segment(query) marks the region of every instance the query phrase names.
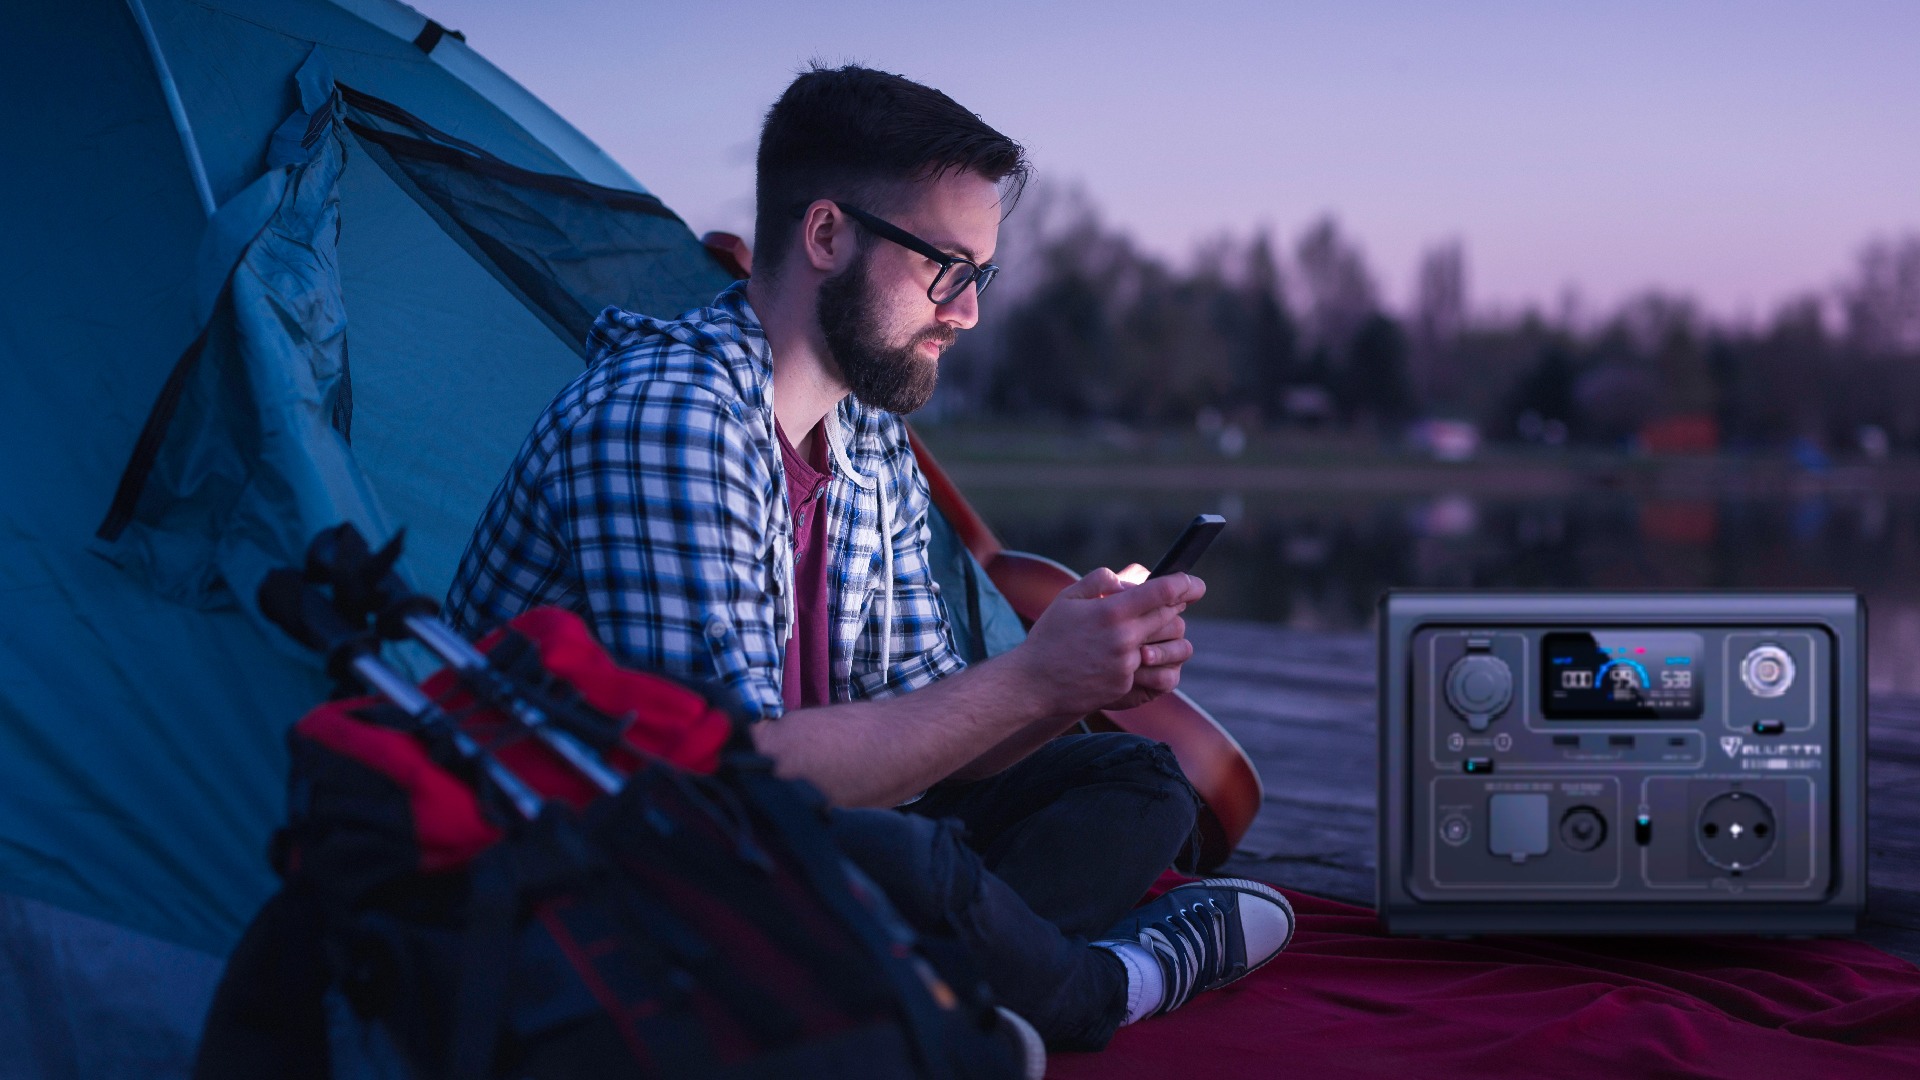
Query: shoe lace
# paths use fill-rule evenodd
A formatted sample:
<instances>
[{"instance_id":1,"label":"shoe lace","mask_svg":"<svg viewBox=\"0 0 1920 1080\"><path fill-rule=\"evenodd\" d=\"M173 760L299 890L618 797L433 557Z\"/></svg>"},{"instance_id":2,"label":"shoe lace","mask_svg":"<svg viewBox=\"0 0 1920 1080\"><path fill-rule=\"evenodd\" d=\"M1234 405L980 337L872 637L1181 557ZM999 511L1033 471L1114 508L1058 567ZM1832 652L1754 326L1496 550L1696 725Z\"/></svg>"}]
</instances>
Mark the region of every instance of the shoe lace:
<instances>
[{"instance_id":1,"label":"shoe lace","mask_svg":"<svg viewBox=\"0 0 1920 1080\"><path fill-rule=\"evenodd\" d=\"M1227 914L1210 896L1182 906L1142 927L1137 938L1160 962L1167 983L1163 1004L1158 1011L1163 1013L1184 1004L1198 991L1223 976L1227 950Z\"/></svg>"}]
</instances>

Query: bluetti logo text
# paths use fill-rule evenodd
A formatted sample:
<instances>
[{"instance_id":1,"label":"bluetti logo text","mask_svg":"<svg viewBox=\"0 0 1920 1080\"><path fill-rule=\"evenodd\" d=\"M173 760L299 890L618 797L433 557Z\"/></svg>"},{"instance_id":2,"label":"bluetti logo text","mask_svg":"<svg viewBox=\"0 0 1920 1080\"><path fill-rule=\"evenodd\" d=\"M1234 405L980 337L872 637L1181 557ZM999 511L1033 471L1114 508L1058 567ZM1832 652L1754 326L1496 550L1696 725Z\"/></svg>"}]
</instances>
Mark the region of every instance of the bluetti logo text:
<instances>
[{"instance_id":1,"label":"bluetti logo text","mask_svg":"<svg viewBox=\"0 0 1920 1080\"><path fill-rule=\"evenodd\" d=\"M1747 744L1742 736L1722 736L1719 743L1730 758L1755 757L1822 756L1824 748L1819 744Z\"/></svg>"}]
</instances>

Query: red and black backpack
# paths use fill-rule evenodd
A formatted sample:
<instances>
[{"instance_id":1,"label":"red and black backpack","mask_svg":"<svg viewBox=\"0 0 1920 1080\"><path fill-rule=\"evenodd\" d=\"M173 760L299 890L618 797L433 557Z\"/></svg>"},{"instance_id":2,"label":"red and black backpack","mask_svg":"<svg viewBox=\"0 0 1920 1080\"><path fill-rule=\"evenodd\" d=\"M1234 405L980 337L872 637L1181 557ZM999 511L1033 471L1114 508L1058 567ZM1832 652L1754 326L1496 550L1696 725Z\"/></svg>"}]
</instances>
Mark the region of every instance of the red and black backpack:
<instances>
[{"instance_id":1,"label":"red and black backpack","mask_svg":"<svg viewBox=\"0 0 1920 1080\"><path fill-rule=\"evenodd\" d=\"M233 954L207 1023L195 1077L427 1078L915 1076L965 1078L1021 1075L1017 1040L997 1020L984 988L941 943L917 940L876 888L831 845L822 797L808 784L777 778L734 717L688 687L614 664L578 617L555 608L531 611L481 642L495 681L525 690L548 716L592 717L611 735L593 748L624 781L613 794L600 792L499 698L444 670L418 687L450 724L436 737L390 699L338 699L315 708L291 730L290 815L273 848L283 887L264 907ZM478 760L539 796L538 813L516 815Z\"/></svg>"}]
</instances>

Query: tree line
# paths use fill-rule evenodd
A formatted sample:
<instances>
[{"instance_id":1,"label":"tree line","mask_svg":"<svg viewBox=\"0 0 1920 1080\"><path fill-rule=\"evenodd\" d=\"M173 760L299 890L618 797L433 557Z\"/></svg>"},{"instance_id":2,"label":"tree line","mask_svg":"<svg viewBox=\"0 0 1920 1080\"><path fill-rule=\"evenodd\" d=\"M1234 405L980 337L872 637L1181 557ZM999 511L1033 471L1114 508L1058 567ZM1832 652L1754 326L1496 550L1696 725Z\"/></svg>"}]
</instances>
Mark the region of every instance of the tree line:
<instances>
[{"instance_id":1,"label":"tree line","mask_svg":"<svg viewBox=\"0 0 1920 1080\"><path fill-rule=\"evenodd\" d=\"M1213 241L1183 268L1144 251L1076 192L1036 191L1002 231L1001 260L1010 269L987 299L988 316L948 354L939 404L945 414L1119 422L1146 428L1192 425L1197 415L1220 418L1249 430L1311 425L1365 431L1392 439L1423 418L1468 421L1493 440L1624 445L1676 431L1684 449L1798 447L1822 454L1920 449L1920 233L1868 242L1843 285L1795 298L1755 325L1713 320L1685 296L1649 291L1596 320L1571 309L1492 314L1470 308L1466 256L1458 242L1438 245L1423 256L1411 304L1391 312L1359 247L1330 216L1309 226L1287 250L1269 231Z\"/></svg>"}]
</instances>

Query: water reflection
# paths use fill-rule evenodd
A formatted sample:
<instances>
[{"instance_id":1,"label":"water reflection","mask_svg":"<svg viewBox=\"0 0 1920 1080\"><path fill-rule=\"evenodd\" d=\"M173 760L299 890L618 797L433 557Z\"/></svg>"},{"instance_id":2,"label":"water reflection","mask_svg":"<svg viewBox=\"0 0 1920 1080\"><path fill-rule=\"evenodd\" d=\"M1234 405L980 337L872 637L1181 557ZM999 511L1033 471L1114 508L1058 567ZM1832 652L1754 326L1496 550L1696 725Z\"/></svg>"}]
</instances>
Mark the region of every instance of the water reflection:
<instances>
[{"instance_id":1,"label":"water reflection","mask_svg":"<svg viewBox=\"0 0 1920 1080\"><path fill-rule=\"evenodd\" d=\"M1377 596L1388 588L1404 586L1472 588L1853 588L1866 595L1870 616L1870 686L1873 691L1920 694L1920 568L1920 496L1871 493L1801 494L1776 498L1647 497L1611 492L1564 498L1503 499L1453 494L1389 496L1317 493L1017 490L974 486L969 493L1007 545L1048 555L1076 568L1153 561L1194 512L1221 512L1231 523L1199 568L1211 586L1200 617L1256 619L1303 629L1371 629Z\"/></svg>"}]
</instances>

